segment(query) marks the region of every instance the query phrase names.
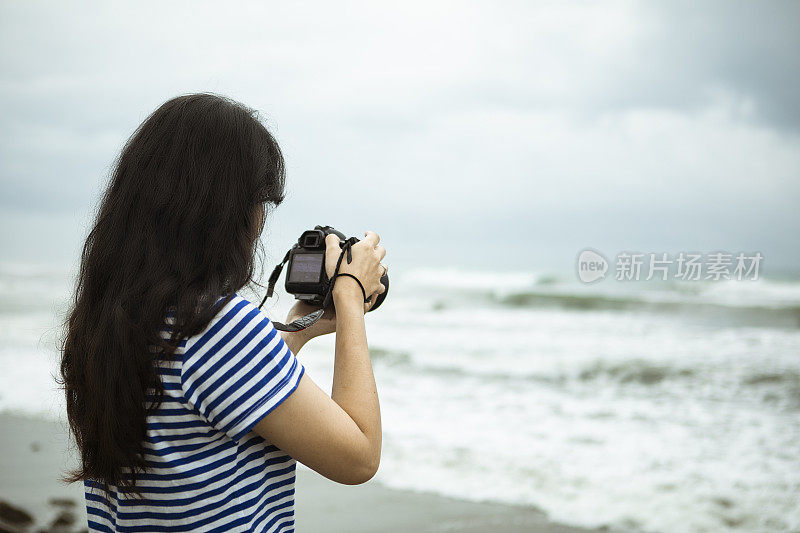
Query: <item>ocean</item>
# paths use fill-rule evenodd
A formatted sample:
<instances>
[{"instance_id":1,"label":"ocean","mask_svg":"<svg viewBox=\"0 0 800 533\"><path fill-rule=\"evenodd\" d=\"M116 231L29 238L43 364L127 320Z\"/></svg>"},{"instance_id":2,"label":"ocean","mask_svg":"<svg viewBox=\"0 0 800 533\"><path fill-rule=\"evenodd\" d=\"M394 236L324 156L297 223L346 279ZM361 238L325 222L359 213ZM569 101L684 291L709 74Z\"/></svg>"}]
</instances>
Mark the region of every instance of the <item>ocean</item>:
<instances>
[{"instance_id":1,"label":"ocean","mask_svg":"<svg viewBox=\"0 0 800 533\"><path fill-rule=\"evenodd\" d=\"M532 272L495 272L458 269L393 269L390 295L382 308L368 315L368 333L383 415L384 451L377 481L390 487L426 491L467 499L534 505L562 523L652 532L800 531L800 281L685 282L659 283L605 281L587 287L571 277ZM5 264L0 267L0 410L64 420L63 401L53 378L57 371L57 342L71 287L70 275L58 268ZM333 369L333 338L322 338L309 343L300 355L310 377L329 391ZM268 314L280 320L293 299L284 293L267 305Z\"/></svg>"}]
</instances>

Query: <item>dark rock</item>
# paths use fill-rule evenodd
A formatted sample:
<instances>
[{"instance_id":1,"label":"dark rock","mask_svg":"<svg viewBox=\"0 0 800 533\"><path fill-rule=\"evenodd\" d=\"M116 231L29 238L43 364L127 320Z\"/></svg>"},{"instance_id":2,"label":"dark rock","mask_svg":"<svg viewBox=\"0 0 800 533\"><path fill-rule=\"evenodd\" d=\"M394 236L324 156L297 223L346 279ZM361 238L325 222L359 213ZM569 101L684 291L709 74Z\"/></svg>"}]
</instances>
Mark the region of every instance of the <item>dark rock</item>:
<instances>
[{"instance_id":1,"label":"dark rock","mask_svg":"<svg viewBox=\"0 0 800 533\"><path fill-rule=\"evenodd\" d=\"M76 502L74 500L67 498L54 498L49 499L48 503L53 506L65 508L72 508L76 506Z\"/></svg>"},{"instance_id":2,"label":"dark rock","mask_svg":"<svg viewBox=\"0 0 800 533\"><path fill-rule=\"evenodd\" d=\"M13 506L5 501L0 501L0 519L13 526L26 526L32 524L34 519L31 515L24 510Z\"/></svg>"},{"instance_id":3,"label":"dark rock","mask_svg":"<svg viewBox=\"0 0 800 533\"><path fill-rule=\"evenodd\" d=\"M50 526L52 528L63 528L74 525L76 521L76 516L72 512L68 511L62 511L53 521Z\"/></svg>"}]
</instances>

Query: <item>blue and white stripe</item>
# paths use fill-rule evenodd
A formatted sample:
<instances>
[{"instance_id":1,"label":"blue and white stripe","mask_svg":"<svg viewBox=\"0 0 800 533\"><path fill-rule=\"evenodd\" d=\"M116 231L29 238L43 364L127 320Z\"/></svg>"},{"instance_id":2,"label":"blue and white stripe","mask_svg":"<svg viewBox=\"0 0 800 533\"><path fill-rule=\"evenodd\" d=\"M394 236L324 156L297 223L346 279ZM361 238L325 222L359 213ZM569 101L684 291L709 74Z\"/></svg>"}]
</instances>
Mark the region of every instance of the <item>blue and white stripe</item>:
<instances>
[{"instance_id":1,"label":"blue and white stripe","mask_svg":"<svg viewBox=\"0 0 800 533\"><path fill-rule=\"evenodd\" d=\"M254 425L295 391L304 370L266 316L249 301L237 295L219 311L203 332L184 341L171 361L159 361L159 370L166 393L158 410L148 417L144 456L149 469L138 477L137 485L141 498L112 486L107 494L101 484L90 480L85 482L89 528L93 531L238 531L286 532L294 530L294 497L295 461L251 431Z\"/></svg>"}]
</instances>

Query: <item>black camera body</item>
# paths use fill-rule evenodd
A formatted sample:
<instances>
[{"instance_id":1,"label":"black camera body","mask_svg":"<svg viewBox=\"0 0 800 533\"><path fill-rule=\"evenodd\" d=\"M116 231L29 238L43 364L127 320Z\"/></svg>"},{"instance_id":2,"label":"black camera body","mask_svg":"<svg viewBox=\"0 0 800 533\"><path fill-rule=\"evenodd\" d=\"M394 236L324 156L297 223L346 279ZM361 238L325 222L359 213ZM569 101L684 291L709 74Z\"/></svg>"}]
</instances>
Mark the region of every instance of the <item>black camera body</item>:
<instances>
[{"instance_id":1,"label":"black camera body","mask_svg":"<svg viewBox=\"0 0 800 533\"><path fill-rule=\"evenodd\" d=\"M330 282L325 267L326 237L332 233L339 238L339 246L343 247L347 238L344 234L329 226L317 226L312 230L308 230L303 233L288 253L288 264L285 282L285 288L288 293L293 294L296 298L312 305L322 305L329 290ZM388 275L384 274L380 282L386 287L386 291L378 296L375 303L370 310L374 310L380 306L388 293L389 283Z\"/></svg>"}]
</instances>

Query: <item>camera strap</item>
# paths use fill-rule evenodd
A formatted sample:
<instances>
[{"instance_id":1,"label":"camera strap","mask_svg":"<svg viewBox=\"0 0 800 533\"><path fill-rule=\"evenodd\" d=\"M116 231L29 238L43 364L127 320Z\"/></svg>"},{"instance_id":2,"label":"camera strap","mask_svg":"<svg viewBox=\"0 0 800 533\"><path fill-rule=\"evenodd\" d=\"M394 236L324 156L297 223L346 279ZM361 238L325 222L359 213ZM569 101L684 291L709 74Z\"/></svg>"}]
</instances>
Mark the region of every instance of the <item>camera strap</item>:
<instances>
[{"instance_id":1,"label":"camera strap","mask_svg":"<svg viewBox=\"0 0 800 533\"><path fill-rule=\"evenodd\" d=\"M269 278L268 283L268 288L266 294L259 305L259 309L263 306L267 299L273 295L275 286L285 265L288 261L292 250L288 250L283 259L273 270Z\"/></svg>"},{"instance_id":2,"label":"camera strap","mask_svg":"<svg viewBox=\"0 0 800 533\"><path fill-rule=\"evenodd\" d=\"M352 277L358 284L364 296L365 303L368 301L364 287L358 278L352 274L344 273L339 273L342 261L346 256L348 265L352 262L352 254L351 247L359 240L352 236L342 244L342 249L335 268L333 276L331 276L329 286L321 308L314 311L287 324L275 321L272 322L275 328L281 331L294 332L303 330L311 326L315 323L323 316L325 309L332 305L333 291L335 283L338 278L343 276ZM290 251L286 253L283 259L273 270L269 278L267 292L259 305L259 309L263 306L267 299L273 295L275 287L285 265L288 261L290 257Z\"/></svg>"},{"instance_id":3,"label":"camera strap","mask_svg":"<svg viewBox=\"0 0 800 533\"><path fill-rule=\"evenodd\" d=\"M280 331L293 332L301 331L313 325L321 318L324 313L324 307L295 320L288 324L286 324L276 321L272 321L275 328Z\"/></svg>"},{"instance_id":4,"label":"camera strap","mask_svg":"<svg viewBox=\"0 0 800 533\"><path fill-rule=\"evenodd\" d=\"M303 330L317 322L324 312L324 308L315 311L303 317L299 318L288 324L284 324L276 321L272 321L275 328L281 331L294 332ZM283 259L273 270L269 278L268 283L267 292L257 308L261 309L269 297L273 296L275 287L285 265L288 261L290 257L290 251L287 252Z\"/></svg>"}]
</instances>

